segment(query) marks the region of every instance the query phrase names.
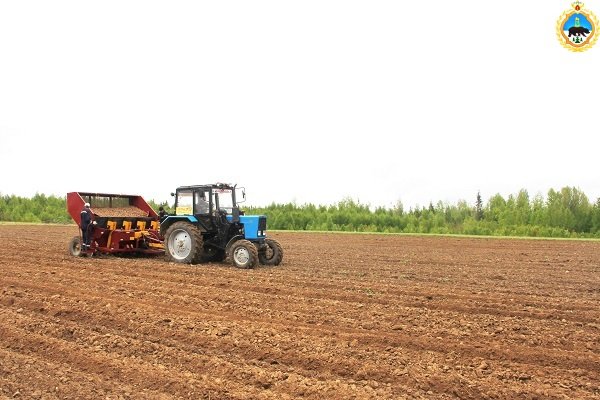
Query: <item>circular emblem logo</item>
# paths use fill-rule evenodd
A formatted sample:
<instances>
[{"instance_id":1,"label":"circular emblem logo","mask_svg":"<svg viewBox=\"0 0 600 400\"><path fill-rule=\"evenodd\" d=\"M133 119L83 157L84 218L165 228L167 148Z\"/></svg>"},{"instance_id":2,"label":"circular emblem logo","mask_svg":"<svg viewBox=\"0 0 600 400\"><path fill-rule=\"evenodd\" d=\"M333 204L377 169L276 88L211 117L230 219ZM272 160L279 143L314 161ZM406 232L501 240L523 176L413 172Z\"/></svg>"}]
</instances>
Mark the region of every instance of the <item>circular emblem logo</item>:
<instances>
[{"instance_id":1,"label":"circular emblem logo","mask_svg":"<svg viewBox=\"0 0 600 400\"><path fill-rule=\"evenodd\" d=\"M558 19L556 29L559 42L566 48L575 52L581 52L587 50L593 46L598 39L597 30L599 23L597 17L590 11L584 10L584 4L579 1L572 3L572 8L564 12Z\"/></svg>"}]
</instances>

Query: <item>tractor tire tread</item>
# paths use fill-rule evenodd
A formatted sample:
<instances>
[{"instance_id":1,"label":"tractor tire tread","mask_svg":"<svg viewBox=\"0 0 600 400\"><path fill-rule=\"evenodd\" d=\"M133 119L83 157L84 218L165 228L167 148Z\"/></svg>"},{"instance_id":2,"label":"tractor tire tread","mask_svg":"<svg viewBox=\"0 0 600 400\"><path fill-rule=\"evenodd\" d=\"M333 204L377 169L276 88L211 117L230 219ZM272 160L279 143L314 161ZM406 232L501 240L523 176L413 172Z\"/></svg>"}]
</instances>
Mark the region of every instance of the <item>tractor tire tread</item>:
<instances>
[{"instance_id":1,"label":"tractor tire tread","mask_svg":"<svg viewBox=\"0 0 600 400\"><path fill-rule=\"evenodd\" d=\"M283 258L283 249L281 245L277 240L268 238L269 239L265 239L265 244L270 247L272 253L271 257L267 257L267 250L265 249L258 252L259 261L262 265L277 266L282 262Z\"/></svg>"}]
</instances>

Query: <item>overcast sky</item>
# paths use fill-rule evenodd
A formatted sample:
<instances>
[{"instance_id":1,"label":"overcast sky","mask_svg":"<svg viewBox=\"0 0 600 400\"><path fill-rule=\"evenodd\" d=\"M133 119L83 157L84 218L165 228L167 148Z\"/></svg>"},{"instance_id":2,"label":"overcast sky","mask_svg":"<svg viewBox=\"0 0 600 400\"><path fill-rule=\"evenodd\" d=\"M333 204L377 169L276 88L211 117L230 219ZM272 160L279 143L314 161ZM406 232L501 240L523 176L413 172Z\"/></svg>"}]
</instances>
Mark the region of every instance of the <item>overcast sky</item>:
<instances>
[{"instance_id":1,"label":"overcast sky","mask_svg":"<svg viewBox=\"0 0 600 400\"><path fill-rule=\"evenodd\" d=\"M441 201L453 203L463 199L473 203L479 190L485 201L498 192L505 197L526 188L531 196L567 186L578 187L594 202L600 195L599 140L600 44L584 53L571 53L558 43L555 31L558 17L570 6L570 1L548 0L488 2L476 1L282 1L21 1L0 1L0 193L27 196L42 193L62 196L71 191L137 194L156 201L171 200L170 194L177 186L215 182L236 183L246 188L249 205L264 205L274 202L332 204L348 197L373 206L391 206L400 200L406 208ZM592 11L600 16L600 3L589 2Z\"/></svg>"}]
</instances>

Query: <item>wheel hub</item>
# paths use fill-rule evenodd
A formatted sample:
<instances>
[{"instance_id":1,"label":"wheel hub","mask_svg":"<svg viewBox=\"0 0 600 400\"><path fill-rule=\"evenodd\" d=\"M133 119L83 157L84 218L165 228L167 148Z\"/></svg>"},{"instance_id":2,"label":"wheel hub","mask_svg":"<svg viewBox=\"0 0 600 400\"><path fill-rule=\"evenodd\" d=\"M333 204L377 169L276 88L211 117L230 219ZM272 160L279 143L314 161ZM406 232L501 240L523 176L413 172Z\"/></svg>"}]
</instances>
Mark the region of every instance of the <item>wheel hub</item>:
<instances>
[{"instance_id":1,"label":"wheel hub","mask_svg":"<svg viewBox=\"0 0 600 400\"><path fill-rule=\"evenodd\" d=\"M178 259L184 259L190 254L192 242L191 238L185 230L177 230L171 234L170 239L171 242L169 247L171 251L172 256Z\"/></svg>"},{"instance_id":2,"label":"wheel hub","mask_svg":"<svg viewBox=\"0 0 600 400\"><path fill-rule=\"evenodd\" d=\"M234 252L234 255L233 255L237 263L243 265L247 263L249 261L250 257L248 250L242 247L238 247Z\"/></svg>"}]
</instances>

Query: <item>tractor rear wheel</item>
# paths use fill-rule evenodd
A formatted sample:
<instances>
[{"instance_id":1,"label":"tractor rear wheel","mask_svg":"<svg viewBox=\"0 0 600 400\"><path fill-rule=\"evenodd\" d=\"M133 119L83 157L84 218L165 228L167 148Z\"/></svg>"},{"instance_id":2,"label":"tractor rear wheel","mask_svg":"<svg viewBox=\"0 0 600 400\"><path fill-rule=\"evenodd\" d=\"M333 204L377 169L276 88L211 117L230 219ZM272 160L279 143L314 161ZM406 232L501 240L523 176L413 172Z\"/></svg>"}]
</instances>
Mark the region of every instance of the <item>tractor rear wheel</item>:
<instances>
[{"instance_id":1,"label":"tractor rear wheel","mask_svg":"<svg viewBox=\"0 0 600 400\"><path fill-rule=\"evenodd\" d=\"M230 257L235 267L244 269L253 268L257 265L258 261L258 251L253 243L245 239L241 239L232 244L230 248Z\"/></svg>"},{"instance_id":2,"label":"tractor rear wheel","mask_svg":"<svg viewBox=\"0 0 600 400\"><path fill-rule=\"evenodd\" d=\"M260 263L264 265L276 266L280 264L283 258L283 250L279 242L273 239L265 239L265 245L262 249L258 251L258 255Z\"/></svg>"},{"instance_id":3,"label":"tractor rear wheel","mask_svg":"<svg viewBox=\"0 0 600 400\"><path fill-rule=\"evenodd\" d=\"M82 245L80 236L74 236L69 243L68 248L69 253L73 256L77 257L82 256Z\"/></svg>"},{"instance_id":4,"label":"tractor rear wheel","mask_svg":"<svg viewBox=\"0 0 600 400\"><path fill-rule=\"evenodd\" d=\"M165 234L165 256L166 260L179 263L196 263L200 262L203 255L203 241L201 233L196 226L187 222L181 221L175 223L168 228Z\"/></svg>"}]
</instances>

